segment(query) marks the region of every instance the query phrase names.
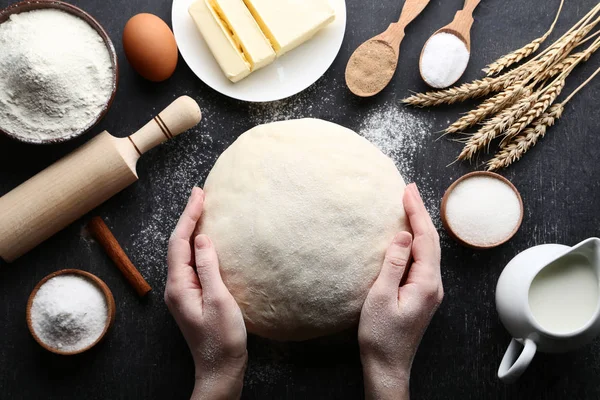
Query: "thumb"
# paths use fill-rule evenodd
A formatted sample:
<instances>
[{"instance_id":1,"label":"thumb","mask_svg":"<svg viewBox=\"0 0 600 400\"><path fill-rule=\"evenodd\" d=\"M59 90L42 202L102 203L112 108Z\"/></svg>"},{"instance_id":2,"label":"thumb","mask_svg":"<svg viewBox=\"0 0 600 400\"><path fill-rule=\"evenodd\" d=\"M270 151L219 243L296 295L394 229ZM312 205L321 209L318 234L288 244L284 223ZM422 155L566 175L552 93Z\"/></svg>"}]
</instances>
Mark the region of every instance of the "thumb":
<instances>
[{"instance_id":1,"label":"thumb","mask_svg":"<svg viewBox=\"0 0 600 400\"><path fill-rule=\"evenodd\" d=\"M377 290L397 296L398 291L402 277L406 268L411 255L412 239L412 235L407 232L399 232L394 238L391 244L388 248L386 252L382 268L378 277L373 285Z\"/></svg>"},{"instance_id":2,"label":"thumb","mask_svg":"<svg viewBox=\"0 0 600 400\"><path fill-rule=\"evenodd\" d=\"M195 237L195 260L197 272L202 290L204 295L210 295L214 293L225 286L220 275L218 259L214 245L208 236L204 234L201 234Z\"/></svg>"}]
</instances>

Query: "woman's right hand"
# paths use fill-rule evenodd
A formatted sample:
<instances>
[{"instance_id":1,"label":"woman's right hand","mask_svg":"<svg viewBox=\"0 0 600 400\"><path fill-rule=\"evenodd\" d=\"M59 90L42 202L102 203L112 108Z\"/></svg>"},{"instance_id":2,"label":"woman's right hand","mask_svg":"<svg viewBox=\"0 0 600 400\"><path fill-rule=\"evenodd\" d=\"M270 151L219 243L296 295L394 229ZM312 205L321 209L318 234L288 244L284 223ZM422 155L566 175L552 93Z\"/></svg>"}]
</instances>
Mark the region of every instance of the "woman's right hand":
<instances>
[{"instance_id":1,"label":"woman's right hand","mask_svg":"<svg viewBox=\"0 0 600 400\"><path fill-rule=\"evenodd\" d=\"M396 235L386 253L384 262L379 275L369 292L362 309L358 337L367 399L409 399L409 379L412 362L422 337L443 297L443 290L440 270L441 252L438 234L424 205L415 184L411 184L406 188L403 201L414 235L414 240L409 232L401 232ZM404 275L407 280L401 284ZM411 256L413 260L409 267Z\"/></svg>"},{"instance_id":2,"label":"woman's right hand","mask_svg":"<svg viewBox=\"0 0 600 400\"><path fill-rule=\"evenodd\" d=\"M204 195L201 189L194 188L188 203L169 241L168 258L168 276L164 297L170 311L182 332L192 353L196 370L196 382L192 399L235 399L241 396L243 381L247 360L247 352L246 348L247 336L242 314L237 304L223 282L220 273L218 258L213 243L207 235L194 235L194 231L203 211Z\"/></svg>"}]
</instances>

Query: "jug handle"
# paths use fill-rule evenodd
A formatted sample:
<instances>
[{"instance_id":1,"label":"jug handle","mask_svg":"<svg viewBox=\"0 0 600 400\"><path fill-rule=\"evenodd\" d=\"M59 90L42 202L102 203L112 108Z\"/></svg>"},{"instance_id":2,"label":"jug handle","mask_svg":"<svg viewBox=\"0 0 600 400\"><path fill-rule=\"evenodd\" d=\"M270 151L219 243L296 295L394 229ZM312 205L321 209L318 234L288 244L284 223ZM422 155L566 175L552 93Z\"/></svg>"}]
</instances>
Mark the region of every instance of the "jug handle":
<instances>
[{"instance_id":1,"label":"jug handle","mask_svg":"<svg viewBox=\"0 0 600 400\"><path fill-rule=\"evenodd\" d=\"M519 348L522 346L513 338L510 343L506 352L501 362L498 372L498 376L503 382L508 383L514 382L519 377L520 377L529 365L535 355L537 347L534 341L529 338L525 339L525 343L519 356Z\"/></svg>"}]
</instances>

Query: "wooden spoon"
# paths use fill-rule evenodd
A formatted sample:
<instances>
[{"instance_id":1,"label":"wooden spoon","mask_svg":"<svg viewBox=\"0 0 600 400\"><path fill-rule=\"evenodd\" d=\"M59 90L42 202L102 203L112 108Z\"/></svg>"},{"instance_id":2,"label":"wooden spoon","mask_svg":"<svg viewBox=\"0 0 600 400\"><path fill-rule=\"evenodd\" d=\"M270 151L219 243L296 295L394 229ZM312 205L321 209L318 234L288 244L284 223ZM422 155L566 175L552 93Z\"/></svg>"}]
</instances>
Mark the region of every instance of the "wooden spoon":
<instances>
[{"instance_id":1,"label":"wooden spoon","mask_svg":"<svg viewBox=\"0 0 600 400\"><path fill-rule=\"evenodd\" d=\"M421 13L430 0L406 0L398 22L390 24L386 31L368 40L358 47L349 59L345 73L347 86L356 95L362 97L369 97L378 93L386 87L392 78L397 67L400 45L405 35L404 31L407 25Z\"/></svg>"},{"instance_id":2,"label":"wooden spoon","mask_svg":"<svg viewBox=\"0 0 600 400\"><path fill-rule=\"evenodd\" d=\"M423 72L421 67L424 50L432 37L440 33L448 33L454 35L464 43L470 55L471 47L470 31L474 20L472 14L476 7L477 7L481 0L465 0L463 9L457 12L452 22L434 32L424 45L420 56L419 65L420 72L423 79L427 84L428 82L423 76ZM463 70L456 80L448 85L446 86L450 86L457 82L465 71Z\"/></svg>"}]
</instances>

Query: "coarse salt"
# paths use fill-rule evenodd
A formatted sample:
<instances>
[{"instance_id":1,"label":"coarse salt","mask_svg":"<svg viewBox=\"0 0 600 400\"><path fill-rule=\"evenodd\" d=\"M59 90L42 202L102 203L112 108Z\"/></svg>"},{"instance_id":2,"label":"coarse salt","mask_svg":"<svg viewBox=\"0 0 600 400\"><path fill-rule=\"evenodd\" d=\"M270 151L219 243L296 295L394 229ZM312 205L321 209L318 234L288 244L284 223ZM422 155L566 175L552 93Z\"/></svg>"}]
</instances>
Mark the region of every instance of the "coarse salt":
<instances>
[{"instance_id":1,"label":"coarse salt","mask_svg":"<svg viewBox=\"0 0 600 400\"><path fill-rule=\"evenodd\" d=\"M431 37L425 45L420 63L421 74L426 83L435 88L445 88L455 83L461 77L465 70L469 61L470 54L464 42L454 34L442 32Z\"/></svg>"},{"instance_id":2,"label":"coarse salt","mask_svg":"<svg viewBox=\"0 0 600 400\"><path fill-rule=\"evenodd\" d=\"M477 246L491 246L509 239L520 223L521 215L521 202L517 195L509 185L497 178L482 176L473 176L459 182L449 194L446 202L445 213L447 224L457 237L467 243Z\"/></svg>"},{"instance_id":3,"label":"coarse salt","mask_svg":"<svg viewBox=\"0 0 600 400\"><path fill-rule=\"evenodd\" d=\"M36 336L49 347L66 352L73 352L81 350L92 344L101 336L108 321L108 309L106 299L103 293L97 285L83 277L71 274L54 276L41 286L34 297L30 312L32 326Z\"/></svg>"}]
</instances>

